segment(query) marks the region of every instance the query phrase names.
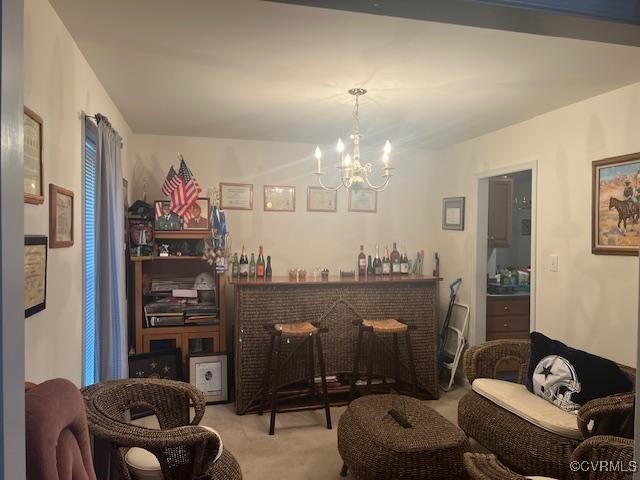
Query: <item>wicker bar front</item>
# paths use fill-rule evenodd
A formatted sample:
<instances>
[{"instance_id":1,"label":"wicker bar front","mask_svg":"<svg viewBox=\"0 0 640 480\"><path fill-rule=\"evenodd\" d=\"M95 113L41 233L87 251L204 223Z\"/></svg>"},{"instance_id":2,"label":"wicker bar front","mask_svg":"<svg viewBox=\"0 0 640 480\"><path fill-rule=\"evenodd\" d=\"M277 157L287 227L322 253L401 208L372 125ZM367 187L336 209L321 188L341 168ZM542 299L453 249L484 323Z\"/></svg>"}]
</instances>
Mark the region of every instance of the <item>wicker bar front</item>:
<instances>
[{"instance_id":1,"label":"wicker bar front","mask_svg":"<svg viewBox=\"0 0 640 480\"><path fill-rule=\"evenodd\" d=\"M257 404L263 380L269 342L264 324L315 321L329 332L323 336L323 343L327 375L348 374L352 372L357 332L353 324L355 320L393 318L417 327L411 334L419 392L426 397L436 399L439 395L437 379L436 357L437 333L436 306L437 279L423 277L401 281L376 282L278 283L269 284L245 283L235 284L236 334L236 410L240 415L252 411ZM304 361L289 362L282 373L283 384L305 379ZM378 344L373 369L375 373L394 377L393 365L386 361ZM401 381L410 382L409 364L403 337L400 341ZM392 351L392 339L386 339L388 351Z\"/></svg>"},{"instance_id":2,"label":"wicker bar front","mask_svg":"<svg viewBox=\"0 0 640 480\"><path fill-rule=\"evenodd\" d=\"M352 402L340 419L338 430L338 448L343 461L354 478L361 480L385 480L389 479L418 480L458 480L464 478L463 455L469 449L466 437L461 430L421 401L410 397L394 395L367 395ZM391 408L403 412L413 427L404 429L388 413Z\"/></svg>"}]
</instances>

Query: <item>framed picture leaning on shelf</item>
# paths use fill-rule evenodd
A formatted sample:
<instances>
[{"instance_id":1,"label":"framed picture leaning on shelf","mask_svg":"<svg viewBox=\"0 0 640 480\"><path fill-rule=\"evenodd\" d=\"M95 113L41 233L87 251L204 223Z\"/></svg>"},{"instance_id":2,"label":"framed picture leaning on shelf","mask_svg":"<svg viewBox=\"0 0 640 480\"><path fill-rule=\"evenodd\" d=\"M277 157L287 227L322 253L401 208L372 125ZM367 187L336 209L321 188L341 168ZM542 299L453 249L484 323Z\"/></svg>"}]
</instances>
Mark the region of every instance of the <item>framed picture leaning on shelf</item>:
<instances>
[{"instance_id":1,"label":"framed picture leaning on shelf","mask_svg":"<svg viewBox=\"0 0 640 480\"><path fill-rule=\"evenodd\" d=\"M209 230L210 221L209 223L210 202L209 198L204 197L197 199L190 209L183 217L183 226L184 230Z\"/></svg>"},{"instance_id":2,"label":"framed picture leaning on shelf","mask_svg":"<svg viewBox=\"0 0 640 480\"><path fill-rule=\"evenodd\" d=\"M206 403L220 403L228 401L227 366L227 355L223 353L217 354L192 354L188 356L188 375L189 383L203 392Z\"/></svg>"},{"instance_id":3,"label":"framed picture leaning on shelf","mask_svg":"<svg viewBox=\"0 0 640 480\"><path fill-rule=\"evenodd\" d=\"M170 201L166 200L155 200L155 216L154 229L160 231L178 231L182 230L182 218L174 212L171 209Z\"/></svg>"}]
</instances>

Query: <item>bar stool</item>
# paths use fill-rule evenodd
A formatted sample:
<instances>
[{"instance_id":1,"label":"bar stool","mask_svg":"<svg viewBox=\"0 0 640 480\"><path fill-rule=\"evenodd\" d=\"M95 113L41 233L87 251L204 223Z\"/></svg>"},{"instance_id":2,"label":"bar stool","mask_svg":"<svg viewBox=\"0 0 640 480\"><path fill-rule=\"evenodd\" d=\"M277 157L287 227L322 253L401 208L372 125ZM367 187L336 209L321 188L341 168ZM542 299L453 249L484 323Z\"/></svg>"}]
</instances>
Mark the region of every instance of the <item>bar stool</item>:
<instances>
[{"instance_id":1,"label":"bar stool","mask_svg":"<svg viewBox=\"0 0 640 480\"><path fill-rule=\"evenodd\" d=\"M276 414L278 410L278 393L280 386L280 376L283 365L282 359L283 339L298 338L302 340L284 361L291 359L298 350L306 347L307 351L309 394L312 398L318 395L315 380L314 338L317 349L321 383L322 406L312 406L293 409L298 410L325 408L327 429L332 429L327 387L325 366L321 340L319 334L327 331L314 323L306 322L282 323L265 326L270 336L270 346L266 364L262 394L258 412L261 416L269 395L271 402L270 407L271 411L269 435L274 435Z\"/></svg>"},{"instance_id":2,"label":"bar stool","mask_svg":"<svg viewBox=\"0 0 640 480\"><path fill-rule=\"evenodd\" d=\"M394 319L372 320L363 319L353 323L358 326L358 336L354 360L350 392L350 399L353 399L356 387L356 383L359 378L359 365L362 348L364 333L368 333L367 377L367 393L371 393L371 385L373 369L374 348L376 336L393 335L393 359L396 384L400 382L400 367L398 334L404 334L409 364L412 385L411 386L411 391L414 396L417 394L417 383L414 358L411 344L410 331L417 328Z\"/></svg>"}]
</instances>

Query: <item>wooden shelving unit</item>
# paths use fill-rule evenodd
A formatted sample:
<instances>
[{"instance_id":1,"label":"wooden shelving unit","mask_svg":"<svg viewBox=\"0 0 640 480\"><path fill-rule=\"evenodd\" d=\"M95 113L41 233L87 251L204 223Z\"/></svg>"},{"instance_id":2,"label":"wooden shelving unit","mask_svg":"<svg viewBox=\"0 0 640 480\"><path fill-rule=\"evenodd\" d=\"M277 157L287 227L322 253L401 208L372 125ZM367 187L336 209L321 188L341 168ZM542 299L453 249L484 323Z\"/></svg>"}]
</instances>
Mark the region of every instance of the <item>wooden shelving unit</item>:
<instances>
[{"instance_id":1,"label":"wooden shelving unit","mask_svg":"<svg viewBox=\"0 0 640 480\"><path fill-rule=\"evenodd\" d=\"M205 239L210 238L211 234L208 230L183 230L181 231L154 231L154 238L158 240L163 239L169 240L194 239Z\"/></svg>"}]
</instances>

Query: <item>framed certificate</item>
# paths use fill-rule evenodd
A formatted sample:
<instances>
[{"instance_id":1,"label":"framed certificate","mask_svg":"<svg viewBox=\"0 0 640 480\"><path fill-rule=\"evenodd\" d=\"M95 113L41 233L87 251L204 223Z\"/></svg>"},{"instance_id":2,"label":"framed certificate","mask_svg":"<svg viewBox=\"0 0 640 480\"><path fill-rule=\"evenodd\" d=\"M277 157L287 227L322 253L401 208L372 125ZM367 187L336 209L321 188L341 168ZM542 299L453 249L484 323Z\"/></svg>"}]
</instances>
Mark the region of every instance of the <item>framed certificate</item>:
<instances>
[{"instance_id":1,"label":"framed certificate","mask_svg":"<svg viewBox=\"0 0 640 480\"><path fill-rule=\"evenodd\" d=\"M253 209L253 184L227 183L220 183L220 209L251 210Z\"/></svg>"},{"instance_id":2,"label":"framed certificate","mask_svg":"<svg viewBox=\"0 0 640 480\"><path fill-rule=\"evenodd\" d=\"M464 230L464 213L465 197L451 197L443 199L443 211L442 228L449 230Z\"/></svg>"},{"instance_id":3,"label":"framed certificate","mask_svg":"<svg viewBox=\"0 0 640 480\"><path fill-rule=\"evenodd\" d=\"M375 213L377 210L377 192L369 189L363 189L359 190L349 190L349 203L348 210L351 212L362 212Z\"/></svg>"},{"instance_id":4,"label":"framed certificate","mask_svg":"<svg viewBox=\"0 0 640 480\"><path fill-rule=\"evenodd\" d=\"M264 185L264 211L295 212L295 187L291 186L286 186Z\"/></svg>"},{"instance_id":5,"label":"framed certificate","mask_svg":"<svg viewBox=\"0 0 640 480\"><path fill-rule=\"evenodd\" d=\"M188 356L189 374L189 383L199 389L205 395L205 400L208 404L228 402L227 367L227 354L192 354Z\"/></svg>"},{"instance_id":6,"label":"framed certificate","mask_svg":"<svg viewBox=\"0 0 640 480\"><path fill-rule=\"evenodd\" d=\"M307 193L307 211L322 212L337 212L337 191L327 191L320 187L315 187L309 186Z\"/></svg>"},{"instance_id":7,"label":"framed certificate","mask_svg":"<svg viewBox=\"0 0 640 480\"><path fill-rule=\"evenodd\" d=\"M50 248L59 248L72 246L74 242L73 233L73 221L74 217L73 212L74 205L73 204L74 196L73 192L50 183L49 188L49 226Z\"/></svg>"},{"instance_id":8,"label":"framed certificate","mask_svg":"<svg viewBox=\"0 0 640 480\"><path fill-rule=\"evenodd\" d=\"M43 119L27 107L24 107L24 168L24 202L32 204L42 204L44 201L43 178Z\"/></svg>"},{"instance_id":9,"label":"framed certificate","mask_svg":"<svg viewBox=\"0 0 640 480\"><path fill-rule=\"evenodd\" d=\"M25 318L43 310L46 308L46 281L47 259L47 236L25 236L24 241L24 298Z\"/></svg>"}]
</instances>

